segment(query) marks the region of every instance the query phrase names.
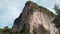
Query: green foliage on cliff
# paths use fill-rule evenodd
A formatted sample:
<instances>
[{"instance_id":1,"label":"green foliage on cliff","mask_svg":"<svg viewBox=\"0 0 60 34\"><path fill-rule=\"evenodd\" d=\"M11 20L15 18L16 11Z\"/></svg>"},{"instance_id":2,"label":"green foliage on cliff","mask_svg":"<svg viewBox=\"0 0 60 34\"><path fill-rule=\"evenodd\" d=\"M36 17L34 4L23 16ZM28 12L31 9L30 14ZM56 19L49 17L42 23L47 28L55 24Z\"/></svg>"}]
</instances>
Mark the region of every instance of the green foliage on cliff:
<instances>
[{"instance_id":1,"label":"green foliage on cliff","mask_svg":"<svg viewBox=\"0 0 60 34\"><path fill-rule=\"evenodd\" d=\"M38 5L35 3L31 1L28 1L26 4L28 3L31 4L31 7L38 10L47 14L49 14L53 17L55 17L55 14L46 8Z\"/></svg>"}]
</instances>

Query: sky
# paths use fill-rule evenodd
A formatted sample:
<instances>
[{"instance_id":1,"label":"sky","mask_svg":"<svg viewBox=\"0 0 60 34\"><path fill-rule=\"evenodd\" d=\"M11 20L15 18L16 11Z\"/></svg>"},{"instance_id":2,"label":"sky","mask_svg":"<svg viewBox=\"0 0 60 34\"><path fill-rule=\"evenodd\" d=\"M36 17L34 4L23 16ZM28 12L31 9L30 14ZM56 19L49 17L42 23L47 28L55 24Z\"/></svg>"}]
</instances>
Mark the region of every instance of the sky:
<instances>
[{"instance_id":1,"label":"sky","mask_svg":"<svg viewBox=\"0 0 60 34\"><path fill-rule=\"evenodd\" d=\"M2 28L6 26L10 27L10 29L13 25L15 19L19 16L22 11L24 7L26 2L30 0L1 0L0 1L0 28ZM60 1L60 0L31 0L32 1L36 3L41 6L45 7L54 13L56 12L53 10L53 8L55 3L60 5L59 1Z\"/></svg>"}]
</instances>

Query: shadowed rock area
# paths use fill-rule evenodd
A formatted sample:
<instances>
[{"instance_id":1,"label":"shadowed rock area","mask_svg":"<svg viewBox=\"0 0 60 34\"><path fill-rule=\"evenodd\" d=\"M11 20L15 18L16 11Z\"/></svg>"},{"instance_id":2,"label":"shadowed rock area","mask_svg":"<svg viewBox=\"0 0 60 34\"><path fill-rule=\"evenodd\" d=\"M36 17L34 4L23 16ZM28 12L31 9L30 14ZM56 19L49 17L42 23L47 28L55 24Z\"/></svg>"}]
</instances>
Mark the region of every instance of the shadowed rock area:
<instances>
[{"instance_id":1,"label":"shadowed rock area","mask_svg":"<svg viewBox=\"0 0 60 34\"><path fill-rule=\"evenodd\" d=\"M28 1L25 5L25 6L22 12L19 17L15 19L13 27L13 29L15 32L18 31L23 34L26 28L27 34L59 34L59 32L57 28L56 29L54 22L53 24L54 17L55 19L55 14L50 11L47 9L41 6L39 6L35 3L31 1Z\"/></svg>"}]
</instances>

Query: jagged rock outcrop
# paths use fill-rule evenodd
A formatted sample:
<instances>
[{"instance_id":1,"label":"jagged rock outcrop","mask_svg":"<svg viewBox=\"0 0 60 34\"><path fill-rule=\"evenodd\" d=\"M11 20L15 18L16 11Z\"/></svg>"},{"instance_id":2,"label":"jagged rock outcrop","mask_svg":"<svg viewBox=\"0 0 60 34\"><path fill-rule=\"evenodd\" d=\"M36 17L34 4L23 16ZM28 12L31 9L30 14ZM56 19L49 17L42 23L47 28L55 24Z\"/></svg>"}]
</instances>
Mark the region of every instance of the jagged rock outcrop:
<instances>
[{"instance_id":1,"label":"jagged rock outcrop","mask_svg":"<svg viewBox=\"0 0 60 34\"><path fill-rule=\"evenodd\" d=\"M34 34L35 31L37 34L58 34L59 33L57 27L56 29L54 22L53 24L54 17L55 19L55 14L52 13L52 12L45 8L41 6L39 6L33 2L32 1L28 1L25 5L25 6L22 12L19 17L15 19L13 27L14 31L20 31L22 34L24 31L24 26L27 30L28 34Z\"/></svg>"}]
</instances>

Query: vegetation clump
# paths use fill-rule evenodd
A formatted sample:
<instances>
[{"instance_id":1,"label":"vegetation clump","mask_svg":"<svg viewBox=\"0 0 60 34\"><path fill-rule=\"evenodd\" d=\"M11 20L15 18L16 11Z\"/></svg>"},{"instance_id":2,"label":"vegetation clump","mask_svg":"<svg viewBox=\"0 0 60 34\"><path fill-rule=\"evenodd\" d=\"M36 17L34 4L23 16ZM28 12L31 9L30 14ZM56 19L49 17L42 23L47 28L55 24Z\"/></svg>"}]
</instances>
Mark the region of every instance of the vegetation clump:
<instances>
[{"instance_id":1,"label":"vegetation clump","mask_svg":"<svg viewBox=\"0 0 60 34\"><path fill-rule=\"evenodd\" d=\"M24 5L29 6L31 3L31 7L38 10L47 14L49 14L53 17L57 16L52 12L46 8L38 5L35 3L31 1L29 1Z\"/></svg>"}]
</instances>

